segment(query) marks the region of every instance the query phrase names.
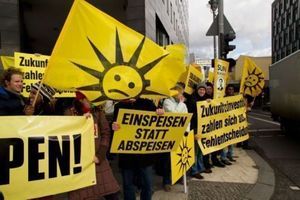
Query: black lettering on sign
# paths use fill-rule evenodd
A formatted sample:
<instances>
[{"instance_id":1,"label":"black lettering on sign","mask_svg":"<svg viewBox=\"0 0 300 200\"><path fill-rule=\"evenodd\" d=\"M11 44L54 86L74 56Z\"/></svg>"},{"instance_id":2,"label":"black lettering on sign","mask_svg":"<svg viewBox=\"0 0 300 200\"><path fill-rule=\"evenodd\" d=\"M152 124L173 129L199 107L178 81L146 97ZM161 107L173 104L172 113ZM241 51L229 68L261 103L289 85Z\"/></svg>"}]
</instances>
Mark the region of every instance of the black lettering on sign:
<instances>
[{"instance_id":1,"label":"black lettering on sign","mask_svg":"<svg viewBox=\"0 0 300 200\"><path fill-rule=\"evenodd\" d=\"M70 136L66 135L62 137L62 149L60 148L60 144L58 139L57 136L49 136L49 147L48 151L49 155L49 161L48 165L49 169L49 178L53 178L57 177L57 164L59 165L60 171L62 176L70 175Z\"/></svg>"},{"instance_id":2,"label":"black lettering on sign","mask_svg":"<svg viewBox=\"0 0 300 200\"><path fill-rule=\"evenodd\" d=\"M75 165L76 165L80 164L81 156L81 134L76 134L78 135L73 135L74 145L74 159ZM76 166L78 167L74 167L73 172L75 174L80 173L82 171L82 167L80 166Z\"/></svg>"},{"instance_id":3,"label":"black lettering on sign","mask_svg":"<svg viewBox=\"0 0 300 200\"><path fill-rule=\"evenodd\" d=\"M34 67L40 67L44 68L47 67L48 63L48 59L42 60L36 60L32 58L26 58L28 59L24 58L26 57L20 56L20 61L19 65L21 66Z\"/></svg>"},{"instance_id":4,"label":"black lettering on sign","mask_svg":"<svg viewBox=\"0 0 300 200\"><path fill-rule=\"evenodd\" d=\"M15 168L22 166L22 165L24 161L24 144L22 139L18 138L3 138L5 139L0 139L0 185L2 185L9 184L10 178L10 169ZM10 160L10 147L12 147L12 160Z\"/></svg>"},{"instance_id":5,"label":"black lettering on sign","mask_svg":"<svg viewBox=\"0 0 300 200\"><path fill-rule=\"evenodd\" d=\"M45 178L44 172L39 172L39 160L44 159L44 152L39 152L39 144L43 144L44 142L44 137L30 137L28 140L29 149L28 150L28 180L31 181L36 180L40 180Z\"/></svg>"},{"instance_id":6,"label":"black lettering on sign","mask_svg":"<svg viewBox=\"0 0 300 200\"><path fill-rule=\"evenodd\" d=\"M24 59L24 57L20 56L20 61L19 65L21 66L25 66Z\"/></svg>"}]
</instances>

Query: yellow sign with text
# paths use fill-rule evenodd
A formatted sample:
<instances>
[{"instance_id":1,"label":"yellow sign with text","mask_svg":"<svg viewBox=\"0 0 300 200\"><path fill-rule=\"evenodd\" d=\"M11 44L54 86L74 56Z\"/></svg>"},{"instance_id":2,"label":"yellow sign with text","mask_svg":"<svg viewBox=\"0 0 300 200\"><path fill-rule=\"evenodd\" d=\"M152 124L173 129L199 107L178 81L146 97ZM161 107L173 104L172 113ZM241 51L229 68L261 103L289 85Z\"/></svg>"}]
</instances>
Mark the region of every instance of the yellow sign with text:
<instances>
[{"instance_id":1,"label":"yellow sign with text","mask_svg":"<svg viewBox=\"0 0 300 200\"><path fill-rule=\"evenodd\" d=\"M14 62L15 62L14 66L21 69L24 74L23 76L24 80L24 84L22 94L23 96L28 97L31 89L31 85L40 81L43 79L44 72L48 64L49 56L37 54L31 54L15 52L14 57ZM54 97L73 97L75 96L74 92L66 91L60 92L62 91L57 91L57 92Z\"/></svg>"},{"instance_id":2,"label":"yellow sign with text","mask_svg":"<svg viewBox=\"0 0 300 200\"><path fill-rule=\"evenodd\" d=\"M226 84L228 75L229 63L225 61L219 59L215 59L214 79L214 99L219 98L223 98L225 95Z\"/></svg>"},{"instance_id":3,"label":"yellow sign with text","mask_svg":"<svg viewBox=\"0 0 300 200\"><path fill-rule=\"evenodd\" d=\"M23 96L28 97L31 89L31 85L38 82L42 80L45 69L47 66L49 58L49 56L42 55L38 54L31 54L15 52L14 56L15 64L14 66L21 69L24 74L23 76L24 80L24 85L22 93Z\"/></svg>"},{"instance_id":4,"label":"yellow sign with text","mask_svg":"<svg viewBox=\"0 0 300 200\"><path fill-rule=\"evenodd\" d=\"M194 85L196 85L203 81L204 78L203 77L202 72L196 68L201 66L195 65L189 65L187 72L182 74L180 81L185 83L185 92L189 94L192 94L194 90Z\"/></svg>"},{"instance_id":5,"label":"yellow sign with text","mask_svg":"<svg viewBox=\"0 0 300 200\"><path fill-rule=\"evenodd\" d=\"M184 136L179 146L176 150L171 152L171 170L172 184L175 184L189 169L195 162L194 138L194 133L195 132L191 131L189 133L185 132Z\"/></svg>"},{"instance_id":6,"label":"yellow sign with text","mask_svg":"<svg viewBox=\"0 0 300 200\"><path fill-rule=\"evenodd\" d=\"M248 127L245 102L242 95L237 95L235 96L215 99L209 102L203 101L197 102L198 124L198 134L200 138L198 141L198 143L204 155L208 154L215 151L222 149L229 145L237 143L249 139L248 131Z\"/></svg>"},{"instance_id":7,"label":"yellow sign with text","mask_svg":"<svg viewBox=\"0 0 300 200\"><path fill-rule=\"evenodd\" d=\"M93 120L84 117L34 116L26 117L14 117L0 117L0 164L0 191L4 194L4 199L11 200L31 199L56 194L78 189L96 184L94 157L95 153Z\"/></svg>"},{"instance_id":8,"label":"yellow sign with text","mask_svg":"<svg viewBox=\"0 0 300 200\"><path fill-rule=\"evenodd\" d=\"M169 152L177 148L190 121L192 114L184 113L166 113L162 115L158 115L154 112L120 109L117 119L117 123L121 126L120 130L114 132L114 134L111 149L111 153L124 153L143 154L156 153Z\"/></svg>"}]
</instances>

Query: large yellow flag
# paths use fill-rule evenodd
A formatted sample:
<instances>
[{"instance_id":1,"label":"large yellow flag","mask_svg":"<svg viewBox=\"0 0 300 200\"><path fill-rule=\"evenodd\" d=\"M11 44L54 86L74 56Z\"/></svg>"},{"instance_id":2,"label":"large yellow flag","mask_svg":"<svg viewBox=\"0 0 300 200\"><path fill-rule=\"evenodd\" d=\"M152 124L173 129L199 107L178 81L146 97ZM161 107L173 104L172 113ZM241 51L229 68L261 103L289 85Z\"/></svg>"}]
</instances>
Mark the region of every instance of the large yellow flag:
<instances>
[{"instance_id":1,"label":"large yellow flag","mask_svg":"<svg viewBox=\"0 0 300 200\"><path fill-rule=\"evenodd\" d=\"M241 81L240 90L240 94L241 93L245 95L247 94L253 97L255 97L259 95L262 91L265 83L264 80L264 75L260 67L258 67L252 59L248 57L245 57L242 76Z\"/></svg>"},{"instance_id":2,"label":"large yellow flag","mask_svg":"<svg viewBox=\"0 0 300 200\"><path fill-rule=\"evenodd\" d=\"M172 87L173 88L180 76L185 71L184 64L184 60L173 59L172 53L184 52L179 49L184 47L175 47L178 50L171 51L166 50L147 38L122 24L113 18L99 10L83 0L75 0L64 26L53 51L45 75L44 82L49 85L62 90L81 90L92 102L97 102L109 99L116 100L128 99L143 96L163 95L170 96Z\"/></svg>"}]
</instances>

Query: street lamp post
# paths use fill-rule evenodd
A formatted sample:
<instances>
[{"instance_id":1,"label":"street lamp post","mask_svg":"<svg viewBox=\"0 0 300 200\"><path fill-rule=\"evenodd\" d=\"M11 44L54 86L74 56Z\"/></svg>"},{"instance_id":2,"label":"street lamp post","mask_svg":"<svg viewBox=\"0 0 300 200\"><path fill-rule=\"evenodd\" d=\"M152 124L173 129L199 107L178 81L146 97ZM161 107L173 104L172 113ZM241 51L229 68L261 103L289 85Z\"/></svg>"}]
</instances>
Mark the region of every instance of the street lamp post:
<instances>
[{"instance_id":1,"label":"street lamp post","mask_svg":"<svg viewBox=\"0 0 300 200\"><path fill-rule=\"evenodd\" d=\"M218 0L210 0L209 2L211 10L212 10L213 14L213 22L215 21L216 17L216 11L218 7ZM216 37L214 34L213 38L214 52L214 56L215 60L217 58L217 54L216 41Z\"/></svg>"}]
</instances>

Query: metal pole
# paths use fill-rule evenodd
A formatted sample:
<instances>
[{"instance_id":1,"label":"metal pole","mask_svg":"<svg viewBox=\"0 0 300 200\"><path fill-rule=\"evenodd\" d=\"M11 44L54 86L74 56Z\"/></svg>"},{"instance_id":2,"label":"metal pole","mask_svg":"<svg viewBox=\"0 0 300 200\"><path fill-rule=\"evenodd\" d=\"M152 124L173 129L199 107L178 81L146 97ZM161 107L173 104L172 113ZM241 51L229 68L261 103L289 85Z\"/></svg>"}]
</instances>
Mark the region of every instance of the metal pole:
<instances>
[{"instance_id":1,"label":"metal pole","mask_svg":"<svg viewBox=\"0 0 300 200\"><path fill-rule=\"evenodd\" d=\"M213 38L214 52L214 59L218 58L217 57L217 53L216 40L216 35L214 35ZM216 11L213 11L213 23L216 19Z\"/></svg>"},{"instance_id":2,"label":"metal pole","mask_svg":"<svg viewBox=\"0 0 300 200\"><path fill-rule=\"evenodd\" d=\"M188 191L187 186L187 179L186 174L185 172L183 177L184 183L184 192L186 195Z\"/></svg>"},{"instance_id":3,"label":"metal pole","mask_svg":"<svg viewBox=\"0 0 300 200\"><path fill-rule=\"evenodd\" d=\"M219 44L218 42L219 50L219 57L221 60L222 56L223 45L224 31L224 17L223 19L224 13L223 4L223 0L219 0L218 7L219 20L218 18L219 26Z\"/></svg>"}]
</instances>

